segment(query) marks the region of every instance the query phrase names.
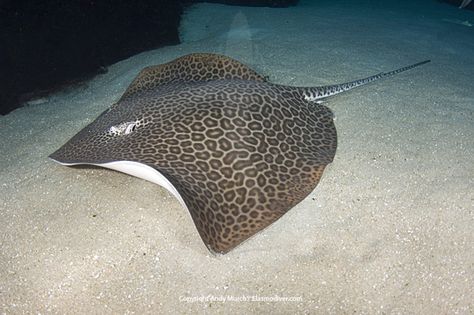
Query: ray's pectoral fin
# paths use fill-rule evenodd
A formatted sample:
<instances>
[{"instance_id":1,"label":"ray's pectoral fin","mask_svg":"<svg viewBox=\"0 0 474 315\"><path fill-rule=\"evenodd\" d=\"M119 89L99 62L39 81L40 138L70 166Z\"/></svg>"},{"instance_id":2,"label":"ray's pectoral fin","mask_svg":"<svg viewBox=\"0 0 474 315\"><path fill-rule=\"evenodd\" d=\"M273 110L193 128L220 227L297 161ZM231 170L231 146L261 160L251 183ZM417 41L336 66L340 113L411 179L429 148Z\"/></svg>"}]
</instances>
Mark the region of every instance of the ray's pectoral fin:
<instances>
[{"instance_id":1,"label":"ray's pectoral fin","mask_svg":"<svg viewBox=\"0 0 474 315\"><path fill-rule=\"evenodd\" d=\"M122 100L130 96L144 91L148 91L171 83L174 84L198 82L227 79L229 80L234 79L258 81L267 81L266 78L260 75L254 70L242 63L229 57L223 55L202 53L196 53L183 56L167 63L144 68L131 83L121 98Z\"/></svg>"},{"instance_id":2,"label":"ray's pectoral fin","mask_svg":"<svg viewBox=\"0 0 474 315\"><path fill-rule=\"evenodd\" d=\"M304 199L307 195L311 193L318 183L326 165L317 165L311 166L305 165L301 173L289 177L283 182L278 180L274 177L266 178L259 176L254 180L250 179L247 184L235 189L238 183L231 181L224 181L217 185L223 187L225 182L231 189L219 189L212 191L202 191L198 185L189 185L189 183L176 184L189 210L198 231L203 241L212 252L225 254L246 240L275 222L289 210ZM239 174L234 171L235 178L239 178ZM256 185L251 186L252 182Z\"/></svg>"}]
</instances>

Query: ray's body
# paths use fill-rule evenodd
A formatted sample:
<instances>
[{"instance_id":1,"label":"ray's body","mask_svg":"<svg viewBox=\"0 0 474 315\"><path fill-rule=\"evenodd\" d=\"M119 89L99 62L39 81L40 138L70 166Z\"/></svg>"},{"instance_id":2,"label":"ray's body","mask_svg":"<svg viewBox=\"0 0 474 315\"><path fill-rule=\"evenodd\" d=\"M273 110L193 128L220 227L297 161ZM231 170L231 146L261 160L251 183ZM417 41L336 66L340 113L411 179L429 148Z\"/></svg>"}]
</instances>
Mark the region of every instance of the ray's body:
<instances>
[{"instance_id":1,"label":"ray's body","mask_svg":"<svg viewBox=\"0 0 474 315\"><path fill-rule=\"evenodd\" d=\"M410 69L427 61L386 73L347 83L322 87L289 87L270 83L250 68L228 57L211 54L191 54L162 65L145 68L130 85L120 100L50 156L63 165L93 164L121 171L160 184L174 194L189 211L204 243L214 252L225 253L275 221L303 199L316 187L326 166L333 161L337 145L337 136L331 110L316 101L393 74Z\"/></svg>"}]
</instances>

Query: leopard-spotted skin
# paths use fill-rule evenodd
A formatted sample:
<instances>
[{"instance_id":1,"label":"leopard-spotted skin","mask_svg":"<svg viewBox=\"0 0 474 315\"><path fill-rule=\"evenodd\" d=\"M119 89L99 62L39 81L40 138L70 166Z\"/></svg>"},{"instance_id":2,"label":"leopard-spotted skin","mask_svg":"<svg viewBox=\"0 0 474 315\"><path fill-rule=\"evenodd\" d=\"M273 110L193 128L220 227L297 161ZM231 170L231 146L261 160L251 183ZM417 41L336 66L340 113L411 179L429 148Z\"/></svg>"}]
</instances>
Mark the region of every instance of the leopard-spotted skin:
<instances>
[{"instance_id":1,"label":"leopard-spotted skin","mask_svg":"<svg viewBox=\"0 0 474 315\"><path fill-rule=\"evenodd\" d=\"M305 102L304 105L293 100L302 97L299 92L255 81L235 80L220 80L204 83L195 83L179 90L159 94L149 93L138 102L134 99L125 100L114 110L108 111L80 132L51 157L66 163L93 163L97 164L120 160L136 161L154 167L167 177L180 193L188 208L204 242L215 252L226 252L273 222L308 195L315 187L325 166L332 161L336 148L336 132L332 120L332 115L326 107ZM114 135L109 132L111 126L116 126L125 121L138 121L134 131L126 135Z\"/></svg>"},{"instance_id":2,"label":"leopard-spotted skin","mask_svg":"<svg viewBox=\"0 0 474 315\"><path fill-rule=\"evenodd\" d=\"M164 64L146 67L139 74L132 82L123 95L121 101L134 94L159 87L169 83L179 84L185 82L203 82L215 80L225 79L229 80L234 79L240 79L256 81L265 81L265 78L261 76L252 69L245 65L235 60L225 56L214 54L196 53L183 56Z\"/></svg>"},{"instance_id":3,"label":"leopard-spotted skin","mask_svg":"<svg viewBox=\"0 0 474 315\"><path fill-rule=\"evenodd\" d=\"M134 161L153 167L165 176L177 190L188 208L203 241L214 252L225 253L273 222L306 197L317 185L327 164L331 163L336 152L337 138L332 112L325 106L307 100L308 96L316 93L319 88L298 88L272 84L243 64L224 56L208 54L192 54L163 65L146 68L132 83L120 100L50 156L55 160L69 164L102 164L115 161Z\"/></svg>"}]
</instances>

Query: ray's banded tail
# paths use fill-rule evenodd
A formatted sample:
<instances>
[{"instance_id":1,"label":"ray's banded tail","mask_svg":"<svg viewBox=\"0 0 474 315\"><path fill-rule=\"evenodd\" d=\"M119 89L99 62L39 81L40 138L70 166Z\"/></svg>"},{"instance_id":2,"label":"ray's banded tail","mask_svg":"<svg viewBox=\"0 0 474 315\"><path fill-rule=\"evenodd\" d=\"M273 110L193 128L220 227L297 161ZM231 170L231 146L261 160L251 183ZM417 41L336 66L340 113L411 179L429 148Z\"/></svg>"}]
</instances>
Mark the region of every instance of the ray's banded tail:
<instances>
[{"instance_id":1,"label":"ray's banded tail","mask_svg":"<svg viewBox=\"0 0 474 315\"><path fill-rule=\"evenodd\" d=\"M352 89L372 82L382 78L389 77L399 73L430 62L430 60L426 60L421 62L417 63L404 67L388 72L382 72L378 74L361 79L345 83L325 86L315 87L310 87L302 88L305 99L309 101L315 101L329 97Z\"/></svg>"}]
</instances>

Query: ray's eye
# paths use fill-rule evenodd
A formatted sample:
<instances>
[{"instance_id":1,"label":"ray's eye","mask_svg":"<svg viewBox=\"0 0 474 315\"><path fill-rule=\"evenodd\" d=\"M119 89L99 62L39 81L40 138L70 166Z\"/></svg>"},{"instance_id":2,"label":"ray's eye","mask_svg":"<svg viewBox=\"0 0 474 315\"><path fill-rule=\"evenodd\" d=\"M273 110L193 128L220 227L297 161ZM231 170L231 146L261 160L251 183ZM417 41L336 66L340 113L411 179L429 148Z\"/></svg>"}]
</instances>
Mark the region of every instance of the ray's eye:
<instances>
[{"instance_id":1,"label":"ray's eye","mask_svg":"<svg viewBox=\"0 0 474 315\"><path fill-rule=\"evenodd\" d=\"M107 134L110 136L121 136L128 135L132 133L137 130L137 129L141 124L141 123L138 119L137 121L127 122L112 126L107 130Z\"/></svg>"},{"instance_id":2,"label":"ray's eye","mask_svg":"<svg viewBox=\"0 0 474 315\"><path fill-rule=\"evenodd\" d=\"M125 130L124 133L126 135L136 130L137 123L136 125L136 123L132 123L128 125Z\"/></svg>"}]
</instances>

